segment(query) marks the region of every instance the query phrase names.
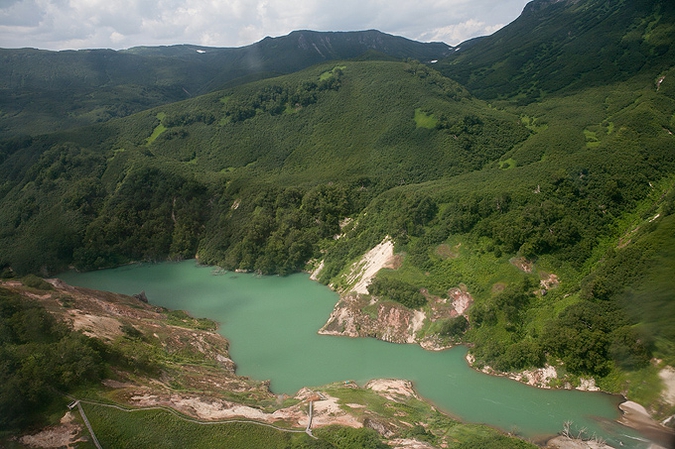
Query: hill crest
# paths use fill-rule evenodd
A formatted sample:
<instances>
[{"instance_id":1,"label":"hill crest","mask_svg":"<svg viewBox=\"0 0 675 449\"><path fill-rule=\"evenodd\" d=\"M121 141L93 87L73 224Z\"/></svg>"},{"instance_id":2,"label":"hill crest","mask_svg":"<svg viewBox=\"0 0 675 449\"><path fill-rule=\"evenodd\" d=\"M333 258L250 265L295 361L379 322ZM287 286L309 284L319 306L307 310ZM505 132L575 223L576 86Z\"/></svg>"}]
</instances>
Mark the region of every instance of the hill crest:
<instances>
[{"instance_id":1,"label":"hill crest","mask_svg":"<svg viewBox=\"0 0 675 449\"><path fill-rule=\"evenodd\" d=\"M7 137L23 134L39 134L102 122L150 108L256 80L295 72L326 61L354 59L368 52L370 58L416 59L422 61L441 59L449 54L451 47L441 43L422 43L372 30L352 32L295 31L285 36L264 39L254 44L237 48L226 48L180 45L153 47L136 47L126 50L97 49L59 52L33 49L0 49L0 132Z\"/></svg>"}]
</instances>

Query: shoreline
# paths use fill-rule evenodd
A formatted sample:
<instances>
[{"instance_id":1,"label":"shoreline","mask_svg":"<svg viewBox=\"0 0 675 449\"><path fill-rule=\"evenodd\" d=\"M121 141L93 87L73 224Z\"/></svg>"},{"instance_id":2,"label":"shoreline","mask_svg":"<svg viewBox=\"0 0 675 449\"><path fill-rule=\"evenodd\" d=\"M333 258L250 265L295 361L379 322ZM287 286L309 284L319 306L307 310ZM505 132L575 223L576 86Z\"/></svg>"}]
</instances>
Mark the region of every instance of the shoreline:
<instances>
[{"instance_id":1,"label":"shoreline","mask_svg":"<svg viewBox=\"0 0 675 449\"><path fill-rule=\"evenodd\" d=\"M514 378L507 373L503 373L492 370L492 372L486 372L482 370L479 370L473 366L470 362L468 366L474 370L483 372L485 374L491 375L497 377L506 377L512 379L510 380L515 380L526 385L541 389L557 389L562 390L565 388L556 388L548 387L548 388L537 385L532 385L525 382L523 380ZM598 390L598 391L604 394L607 394L611 396L621 396L614 393L607 392ZM617 405L618 410L623 411L618 405L628 400L623 396L623 401L619 401ZM422 346L418 340L414 342L421 345L423 349L428 350L432 350L427 347ZM627 425L623 422L621 422L621 415L616 421L622 424ZM451 413L443 412L449 416L453 416ZM500 429L504 433L508 434L508 431ZM447 347L440 349L441 350L450 349ZM466 343L461 345L467 347ZM199 263L197 264L204 266L203 264ZM454 345L451 347L457 346L461 346L459 345ZM639 427L635 430L641 430ZM363 338L363 335L359 336ZM630 420L627 417L626 420ZM336 291L333 288L332 290ZM387 340L382 340L385 341Z\"/></svg>"},{"instance_id":2,"label":"shoreline","mask_svg":"<svg viewBox=\"0 0 675 449\"><path fill-rule=\"evenodd\" d=\"M416 339L412 341L392 341L363 333L325 332L325 326L317 333L354 338L373 338L383 341L401 344L416 344L426 351L436 352L450 349L460 346L464 346L467 352L464 358L468 366L473 370L490 376L506 378L520 383L530 387L545 390L574 390L592 393L599 393L613 398L618 416L611 421L634 430L638 432L652 443L649 449L667 449L675 446L675 432L655 421L644 407L630 400L620 393L605 391L595 386L594 378L584 379L579 387L573 387L568 383L565 383L570 387L549 385L549 381L557 378L555 367L547 365L543 368L518 372L501 372L488 367L481 369L475 368L469 349L469 344L463 343L440 347L431 347ZM613 447L594 440L583 440L567 436L562 433L538 436L533 439L539 447L547 447L565 449L604 449ZM423 400L444 413L461 422L466 422L440 407L428 398L422 396ZM641 415L629 412L621 406L625 404L634 404L644 411ZM343 293L337 292L340 296L327 322L335 315L339 305L345 298L350 296ZM508 430L490 426L508 435L512 434Z\"/></svg>"},{"instance_id":3,"label":"shoreline","mask_svg":"<svg viewBox=\"0 0 675 449\"><path fill-rule=\"evenodd\" d=\"M619 408L623 413L618 422L626 426L636 430L650 439L654 443L662 445L663 448L675 447L675 430L669 428L654 420L643 406L633 401L627 400L619 404Z\"/></svg>"},{"instance_id":4,"label":"shoreline","mask_svg":"<svg viewBox=\"0 0 675 449\"><path fill-rule=\"evenodd\" d=\"M675 447L675 432L655 421L643 406L631 401L622 394L605 391L596 386L594 378L580 378L581 385L575 388L568 382L558 387L549 385L551 381L558 378L556 367L547 365L542 368L517 372L501 372L488 367L479 369L474 366L472 355L468 351L469 347L466 343L442 345L430 338L418 339L414 328L408 338L391 339L392 334L400 336L409 333L398 329L390 330L392 323L384 322L385 330L380 329L380 334L363 335L363 326L354 326L363 314L359 307L353 308L359 300L361 292L348 287L339 292L334 285L328 285L330 289L338 293L339 298L326 322L318 332L323 335L346 336L352 338L375 338L380 340L402 344L416 344L428 351L441 351L464 345L467 349L466 362L471 369L491 376L507 378L534 388L549 390L572 390L601 393L616 398L616 408L619 415L613 422L626 426L639 432L656 443L670 439L664 447ZM390 243L388 236L377 246L352 265L349 285L356 281L356 286L361 286L376 275L375 266L379 265L380 269L389 266L394 258L393 249L388 247L389 252L382 251L384 245ZM312 272L308 272L310 280L317 281L324 262L320 260ZM541 438L547 442L559 437L565 437L560 435ZM403 320L406 328L410 327L409 320ZM368 267L368 274L364 271L357 272L364 267ZM634 403L642 412L636 413ZM560 443L560 447L575 447ZM428 398L423 399L436 407ZM469 294L470 299L466 305L466 309L472 301ZM580 440L570 439L576 444ZM381 321L380 316L374 321Z\"/></svg>"}]
</instances>

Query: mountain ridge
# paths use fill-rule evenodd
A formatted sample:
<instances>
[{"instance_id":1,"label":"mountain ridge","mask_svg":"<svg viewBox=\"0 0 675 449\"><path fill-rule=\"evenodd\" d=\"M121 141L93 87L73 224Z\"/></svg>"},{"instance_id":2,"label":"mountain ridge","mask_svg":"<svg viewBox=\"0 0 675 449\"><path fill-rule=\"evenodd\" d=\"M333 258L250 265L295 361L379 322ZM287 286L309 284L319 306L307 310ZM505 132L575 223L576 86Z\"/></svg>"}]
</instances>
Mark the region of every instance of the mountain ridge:
<instances>
[{"instance_id":1,"label":"mountain ridge","mask_svg":"<svg viewBox=\"0 0 675 449\"><path fill-rule=\"evenodd\" d=\"M613 81L624 81L641 73L653 75L670 68L675 57L675 46L671 39L675 17L675 7L672 2L656 0L605 2L601 0L536 0L527 4L522 14L514 21L490 36L482 38L465 49L459 44L458 51L438 63L438 70L462 84L478 97L486 100L513 99L524 104L558 92L568 92Z\"/></svg>"},{"instance_id":2,"label":"mountain ridge","mask_svg":"<svg viewBox=\"0 0 675 449\"><path fill-rule=\"evenodd\" d=\"M369 51L376 51L390 58L401 59L409 58L423 60L439 59L448 53L448 46L441 43L422 43L372 30L359 32L328 32L296 31L285 36L265 39L244 47L224 48L183 45L152 47L139 47L118 51L107 49L70 50L58 52L32 49L0 49L0 130L4 135L37 134L109 120L156 106L188 98L224 87L296 71L327 60L356 58Z\"/></svg>"}]
</instances>

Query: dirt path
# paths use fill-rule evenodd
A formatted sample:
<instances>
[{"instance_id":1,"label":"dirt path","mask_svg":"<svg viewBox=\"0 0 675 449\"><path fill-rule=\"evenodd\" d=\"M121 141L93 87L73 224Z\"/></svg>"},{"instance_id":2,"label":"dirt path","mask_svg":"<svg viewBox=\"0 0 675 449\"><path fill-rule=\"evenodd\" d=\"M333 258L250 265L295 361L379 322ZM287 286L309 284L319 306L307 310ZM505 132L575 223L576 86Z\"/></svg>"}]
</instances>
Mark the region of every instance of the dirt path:
<instances>
[{"instance_id":1,"label":"dirt path","mask_svg":"<svg viewBox=\"0 0 675 449\"><path fill-rule=\"evenodd\" d=\"M249 423L263 426L286 432L299 433L304 433L306 430L289 429L273 425L273 424L258 421L254 419L234 419L212 420L204 420L192 418L184 415L171 407L161 406L154 406L127 408L112 404L108 404L95 401L86 400L82 400L77 402L79 402L92 405L116 409L124 412L131 413L140 411L157 410L165 411L184 421L201 425L212 425L234 423Z\"/></svg>"}]
</instances>

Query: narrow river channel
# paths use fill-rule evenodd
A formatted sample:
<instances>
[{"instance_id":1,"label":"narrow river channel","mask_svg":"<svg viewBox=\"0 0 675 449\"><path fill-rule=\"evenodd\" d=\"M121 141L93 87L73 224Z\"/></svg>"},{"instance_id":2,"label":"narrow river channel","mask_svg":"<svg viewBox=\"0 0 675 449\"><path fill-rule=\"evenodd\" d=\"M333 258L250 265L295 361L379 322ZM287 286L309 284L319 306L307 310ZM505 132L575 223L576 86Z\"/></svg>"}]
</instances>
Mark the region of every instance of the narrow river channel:
<instances>
[{"instance_id":1,"label":"narrow river channel","mask_svg":"<svg viewBox=\"0 0 675 449\"><path fill-rule=\"evenodd\" d=\"M465 421L488 424L535 440L561 432L566 421L571 421L576 429L585 428L588 435L596 434L615 447L648 447L637 439L634 432L614 422L619 416L619 398L601 393L536 389L504 378L489 376L471 369L465 361L466 348L461 347L439 352L428 352L415 345L399 345L366 338L350 338L318 335L317 331L325 322L338 298L333 291L301 274L284 277L262 277L251 274L221 273L211 267L200 267L193 260L177 263L144 264L86 273L67 272L59 276L68 284L129 294L145 291L151 303L174 309L183 309L197 317L207 317L220 323L220 331L230 342L230 353L237 365L238 374L261 380L270 380L272 392L292 395L303 386L318 386L337 381L354 381L360 384L374 378L398 378L411 380L420 394L451 415Z\"/></svg>"}]
</instances>

